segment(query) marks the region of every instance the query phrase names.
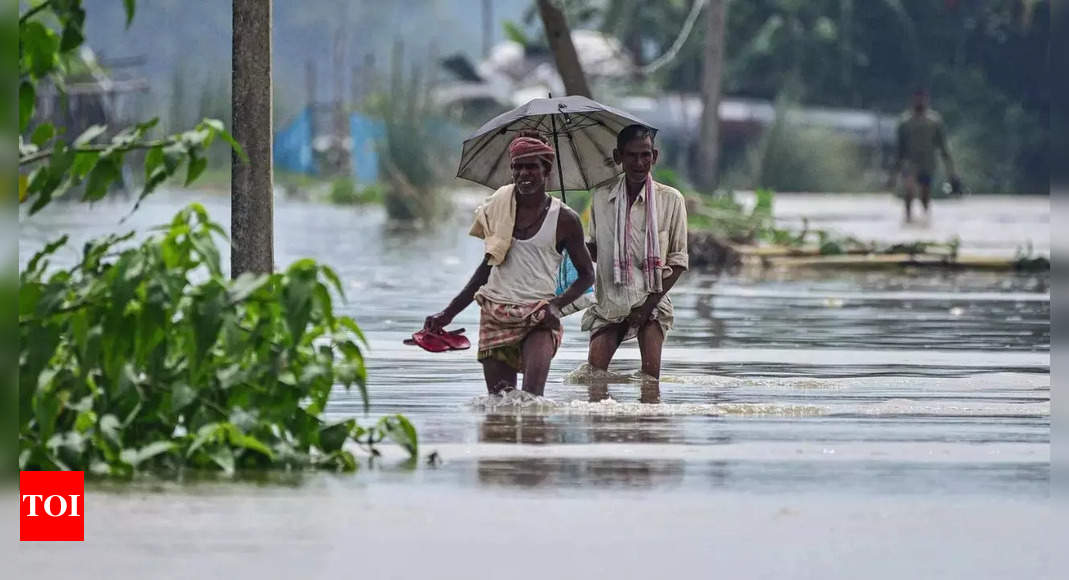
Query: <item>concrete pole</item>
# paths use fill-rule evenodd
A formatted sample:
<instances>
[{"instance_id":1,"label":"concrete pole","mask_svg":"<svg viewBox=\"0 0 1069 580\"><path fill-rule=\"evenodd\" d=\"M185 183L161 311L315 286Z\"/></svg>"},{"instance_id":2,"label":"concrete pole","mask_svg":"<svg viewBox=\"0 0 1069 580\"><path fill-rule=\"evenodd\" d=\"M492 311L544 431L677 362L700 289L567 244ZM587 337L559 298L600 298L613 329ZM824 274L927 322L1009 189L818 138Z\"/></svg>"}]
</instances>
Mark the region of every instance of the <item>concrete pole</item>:
<instances>
[{"instance_id":1,"label":"concrete pole","mask_svg":"<svg viewBox=\"0 0 1069 580\"><path fill-rule=\"evenodd\" d=\"M705 192L713 192L718 182L718 172L720 132L719 106L721 95L721 81L724 58L724 38L727 4L727 0L711 0L707 3L704 58L702 78L703 111L701 118L700 136L695 171L696 185Z\"/></svg>"},{"instance_id":2,"label":"concrete pole","mask_svg":"<svg viewBox=\"0 0 1069 580\"><path fill-rule=\"evenodd\" d=\"M272 0L232 0L232 132L250 159L246 165L233 153L232 166L231 234L232 238L231 275L235 278L244 272L267 273L273 272L273 193L272 160L272 45L271 40Z\"/></svg>"}]
</instances>

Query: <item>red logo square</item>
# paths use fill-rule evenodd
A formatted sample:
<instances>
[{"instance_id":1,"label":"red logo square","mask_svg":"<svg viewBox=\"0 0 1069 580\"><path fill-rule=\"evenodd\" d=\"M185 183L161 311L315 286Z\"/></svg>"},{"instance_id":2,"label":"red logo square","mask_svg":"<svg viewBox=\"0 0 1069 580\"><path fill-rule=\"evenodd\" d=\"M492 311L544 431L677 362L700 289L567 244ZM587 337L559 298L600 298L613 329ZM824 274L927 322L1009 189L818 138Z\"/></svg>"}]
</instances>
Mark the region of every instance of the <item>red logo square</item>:
<instances>
[{"instance_id":1,"label":"red logo square","mask_svg":"<svg viewBox=\"0 0 1069 580\"><path fill-rule=\"evenodd\" d=\"M20 541L84 541L84 471L20 471Z\"/></svg>"}]
</instances>

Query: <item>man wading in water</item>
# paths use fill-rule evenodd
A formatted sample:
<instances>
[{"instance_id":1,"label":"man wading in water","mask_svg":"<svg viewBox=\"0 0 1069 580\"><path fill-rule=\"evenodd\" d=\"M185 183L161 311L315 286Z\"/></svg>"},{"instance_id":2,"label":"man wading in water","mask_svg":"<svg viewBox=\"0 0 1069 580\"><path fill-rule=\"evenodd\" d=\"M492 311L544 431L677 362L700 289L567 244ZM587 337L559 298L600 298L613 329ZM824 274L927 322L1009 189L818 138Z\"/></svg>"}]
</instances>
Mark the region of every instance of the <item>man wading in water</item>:
<instances>
[{"instance_id":1,"label":"man wading in water","mask_svg":"<svg viewBox=\"0 0 1069 580\"><path fill-rule=\"evenodd\" d=\"M514 184L499 188L478 210L470 234L485 240L486 255L467 284L443 311L426 318L424 330L439 332L474 300L481 308L478 358L483 366L488 393L495 394L516 388L517 373L523 373L523 390L535 395L543 394L551 361L562 340L561 309L580 297L594 282L593 264L584 242L582 224L574 211L546 193L546 183L555 159L555 151L539 138L524 135L512 140L508 150ZM563 249L567 251L580 275L560 296L556 295L557 279Z\"/></svg>"},{"instance_id":2,"label":"man wading in water","mask_svg":"<svg viewBox=\"0 0 1069 580\"><path fill-rule=\"evenodd\" d=\"M915 197L919 197L926 217L929 213L932 178L936 168L936 153L940 154L952 188L956 193L960 193L960 180L955 172L954 166L947 143L945 128L940 115L929 108L928 92L922 88L913 92L911 109L902 115L896 131L897 149L896 160L888 184L893 188L896 174L901 172L905 180L904 202L905 206L905 222L912 222L912 202Z\"/></svg>"},{"instance_id":3,"label":"man wading in water","mask_svg":"<svg viewBox=\"0 0 1069 580\"><path fill-rule=\"evenodd\" d=\"M667 293L689 265L687 246L687 218L684 198L678 190L652 180L650 173L658 158L658 151L654 146L655 131L642 125L630 125L619 132L613 158L624 170L619 178L592 190L589 250L597 264L595 292L596 303L583 314L582 329L591 332L588 359L589 366L605 371L622 341L638 336L643 375L659 380L663 342L673 323L673 307Z\"/></svg>"}]
</instances>

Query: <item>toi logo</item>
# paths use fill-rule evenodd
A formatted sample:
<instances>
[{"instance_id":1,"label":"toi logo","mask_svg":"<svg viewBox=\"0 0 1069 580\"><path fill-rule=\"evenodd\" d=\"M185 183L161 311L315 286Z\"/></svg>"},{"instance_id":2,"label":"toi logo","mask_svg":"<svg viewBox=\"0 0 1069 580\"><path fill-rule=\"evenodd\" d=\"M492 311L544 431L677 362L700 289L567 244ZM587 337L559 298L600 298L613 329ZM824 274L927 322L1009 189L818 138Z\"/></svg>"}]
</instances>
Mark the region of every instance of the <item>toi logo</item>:
<instances>
[{"instance_id":1,"label":"toi logo","mask_svg":"<svg viewBox=\"0 0 1069 580\"><path fill-rule=\"evenodd\" d=\"M84 473L71 471L20 471L20 541L84 541Z\"/></svg>"}]
</instances>

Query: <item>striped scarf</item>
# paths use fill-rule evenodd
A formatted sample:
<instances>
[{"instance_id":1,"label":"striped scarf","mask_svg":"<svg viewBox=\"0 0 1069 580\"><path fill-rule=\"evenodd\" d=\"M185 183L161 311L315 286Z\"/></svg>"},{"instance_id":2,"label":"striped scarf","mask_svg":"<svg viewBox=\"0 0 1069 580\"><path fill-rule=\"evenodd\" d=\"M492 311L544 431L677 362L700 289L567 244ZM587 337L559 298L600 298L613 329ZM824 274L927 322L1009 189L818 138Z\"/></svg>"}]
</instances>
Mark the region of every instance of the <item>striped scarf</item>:
<instances>
[{"instance_id":1,"label":"striped scarf","mask_svg":"<svg viewBox=\"0 0 1069 580\"><path fill-rule=\"evenodd\" d=\"M631 272L631 253L629 249L631 226L630 212L625 178L620 181L616 199L616 211L614 246L613 277L614 283L629 285L633 283ZM660 256L656 202L653 186L652 178L647 174L645 185L646 224L645 239L645 258L643 266L647 292L659 294L662 290L662 264Z\"/></svg>"}]
</instances>

